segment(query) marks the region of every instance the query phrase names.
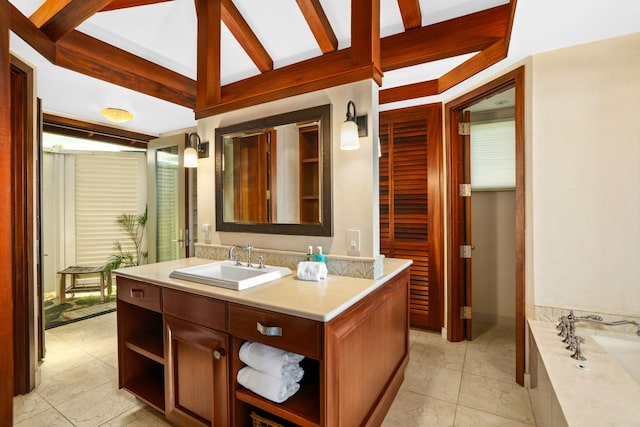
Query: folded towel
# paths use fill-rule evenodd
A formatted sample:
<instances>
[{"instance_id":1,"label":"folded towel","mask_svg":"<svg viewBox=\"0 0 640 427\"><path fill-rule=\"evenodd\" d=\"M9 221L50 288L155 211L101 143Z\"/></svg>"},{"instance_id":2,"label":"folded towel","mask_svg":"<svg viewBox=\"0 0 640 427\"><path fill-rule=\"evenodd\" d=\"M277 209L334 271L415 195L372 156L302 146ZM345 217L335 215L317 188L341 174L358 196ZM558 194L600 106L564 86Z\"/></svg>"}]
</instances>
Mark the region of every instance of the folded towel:
<instances>
[{"instance_id":1,"label":"folded towel","mask_svg":"<svg viewBox=\"0 0 640 427\"><path fill-rule=\"evenodd\" d=\"M317 281L322 279L326 279L328 271L325 263L321 262L308 262L300 262L297 267L297 277L302 280Z\"/></svg>"},{"instance_id":2,"label":"folded towel","mask_svg":"<svg viewBox=\"0 0 640 427\"><path fill-rule=\"evenodd\" d=\"M248 389L261 396L277 403L282 403L298 391L300 387L299 383L292 381L286 377L277 378L247 366L245 367L239 370L237 375L237 379L240 384Z\"/></svg>"},{"instance_id":3,"label":"folded towel","mask_svg":"<svg viewBox=\"0 0 640 427\"><path fill-rule=\"evenodd\" d=\"M256 342L246 341L241 347L239 351L239 357L241 361L255 369L276 377L281 377L288 376L299 381L304 373L303 369L299 366L299 362L304 359L304 356L295 353L289 352Z\"/></svg>"}]
</instances>

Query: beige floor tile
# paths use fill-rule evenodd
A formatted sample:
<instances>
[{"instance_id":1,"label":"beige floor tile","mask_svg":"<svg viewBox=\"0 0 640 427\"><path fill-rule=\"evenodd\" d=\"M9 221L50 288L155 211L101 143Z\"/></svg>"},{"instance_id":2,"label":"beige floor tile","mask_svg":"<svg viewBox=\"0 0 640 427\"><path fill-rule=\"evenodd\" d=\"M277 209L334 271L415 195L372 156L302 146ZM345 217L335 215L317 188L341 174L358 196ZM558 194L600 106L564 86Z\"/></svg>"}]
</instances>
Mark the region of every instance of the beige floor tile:
<instances>
[{"instance_id":1,"label":"beige floor tile","mask_svg":"<svg viewBox=\"0 0 640 427\"><path fill-rule=\"evenodd\" d=\"M100 427L156 427L171 426L171 424L166 421L163 416L147 406L140 406L134 408L119 416L105 423Z\"/></svg>"},{"instance_id":2,"label":"beige floor tile","mask_svg":"<svg viewBox=\"0 0 640 427\"><path fill-rule=\"evenodd\" d=\"M458 403L460 405L480 410L519 421L525 423L533 424L534 420L528 393L527 389L520 386L513 381L508 382L471 374L463 373L462 378Z\"/></svg>"},{"instance_id":3,"label":"beige floor tile","mask_svg":"<svg viewBox=\"0 0 640 427\"><path fill-rule=\"evenodd\" d=\"M117 381L111 381L81 395L65 402L56 407L60 412L76 426L80 427L99 426L138 406L138 403L134 397L125 391L118 390L117 385Z\"/></svg>"},{"instance_id":4,"label":"beige floor tile","mask_svg":"<svg viewBox=\"0 0 640 427\"><path fill-rule=\"evenodd\" d=\"M393 403L382 425L384 427L431 427L452 426L454 420L456 408L455 404L426 396L401 389Z\"/></svg>"},{"instance_id":5,"label":"beige floor tile","mask_svg":"<svg viewBox=\"0 0 640 427\"><path fill-rule=\"evenodd\" d=\"M457 408L454 426L459 427L527 427L532 424L527 424L482 411L462 406L458 406Z\"/></svg>"},{"instance_id":6,"label":"beige floor tile","mask_svg":"<svg viewBox=\"0 0 640 427\"><path fill-rule=\"evenodd\" d=\"M484 351L480 350L475 347L468 346L465 359L463 372L506 381L515 381L515 352L506 352L502 353L493 351Z\"/></svg>"},{"instance_id":7,"label":"beige floor tile","mask_svg":"<svg viewBox=\"0 0 640 427\"><path fill-rule=\"evenodd\" d=\"M14 425L22 427L65 427L69 426L73 427L73 424L69 422L66 418L55 409L51 408L45 411Z\"/></svg>"},{"instance_id":8,"label":"beige floor tile","mask_svg":"<svg viewBox=\"0 0 640 427\"><path fill-rule=\"evenodd\" d=\"M37 393L33 392L28 394L16 396L13 400L14 424L17 424L29 418L33 417L50 409L53 407Z\"/></svg>"},{"instance_id":9,"label":"beige floor tile","mask_svg":"<svg viewBox=\"0 0 640 427\"><path fill-rule=\"evenodd\" d=\"M416 339L410 350L410 360L435 367L443 367L462 371L466 349L466 342L451 343L443 339L437 334L422 332Z\"/></svg>"},{"instance_id":10,"label":"beige floor tile","mask_svg":"<svg viewBox=\"0 0 640 427\"><path fill-rule=\"evenodd\" d=\"M410 361L405 372L405 378L401 387L405 390L454 403L457 403L461 377L461 371L440 367L435 367L428 365Z\"/></svg>"},{"instance_id":11,"label":"beige floor tile","mask_svg":"<svg viewBox=\"0 0 640 427\"><path fill-rule=\"evenodd\" d=\"M53 406L56 406L82 395L104 384L117 379L117 373L116 369L99 360L93 358L89 358L91 359L78 361L78 365L70 369L66 369L55 374L43 375L41 384L36 388L36 392Z\"/></svg>"}]
</instances>

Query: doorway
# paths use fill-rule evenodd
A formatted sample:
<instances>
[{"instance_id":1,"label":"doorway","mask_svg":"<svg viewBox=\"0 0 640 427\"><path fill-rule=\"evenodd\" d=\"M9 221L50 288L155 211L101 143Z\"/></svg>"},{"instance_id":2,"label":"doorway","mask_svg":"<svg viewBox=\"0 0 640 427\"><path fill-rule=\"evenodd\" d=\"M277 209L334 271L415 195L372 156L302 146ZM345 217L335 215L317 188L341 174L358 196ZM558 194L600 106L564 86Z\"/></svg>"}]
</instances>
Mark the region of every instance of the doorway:
<instances>
[{"instance_id":1,"label":"doorway","mask_svg":"<svg viewBox=\"0 0 640 427\"><path fill-rule=\"evenodd\" d=\"M473 285L473 236L472 232L473 210L470 196L474 191L469 187L471 176L471 142L469 125L458 125L469 121L473 107L482 101L513 88L513 110L515 141L514 154L515 168L513 193L506 194L505 200L512 199L512 207L504 209L513 212L511 225L514 235L512 239L513 245L512 258L502 257L501 275L511 274L509 291L513 301L505 305L513 309L515 320L516 383L524 386L525 350L524 340L525 332L524 294L524 242L525 220L524 197L524 66L509 73L447 104L445 109L447 133L446 145L448 169L447 177L449 192L448 203L449 213L448 280L447 284L448 302L447 337L451 342L472 339ZM499 202L495 193L485 205L496 210L498 205L508 206L509 202ZM489 253L495 260L498 248L494 245L493 254ZM503 220L500 228L509 227L507 220ZM495 225L497 213L489 216ZM504 263L512 263L506 270ZM505 293L496 287L495 292ZM495 316L500 311L494 307Z\"/></svg>"}]
</instances>

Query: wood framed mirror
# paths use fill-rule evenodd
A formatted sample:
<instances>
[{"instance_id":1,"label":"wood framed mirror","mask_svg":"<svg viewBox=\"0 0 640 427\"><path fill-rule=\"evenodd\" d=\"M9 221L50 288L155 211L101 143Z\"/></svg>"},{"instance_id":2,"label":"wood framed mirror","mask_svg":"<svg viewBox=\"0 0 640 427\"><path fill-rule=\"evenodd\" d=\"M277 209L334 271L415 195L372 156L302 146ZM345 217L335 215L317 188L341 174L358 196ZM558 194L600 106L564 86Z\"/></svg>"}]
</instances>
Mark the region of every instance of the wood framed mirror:
<instances>
[{"instance_id":1,"label":"wood framed mirror","mask_svg":"<svg viewBox=\"0 0 640 427\"><path fill-rule=\"evenodd\" d=\"M215 130L216 152L216 231L244 232L273 234L329 236L333 235L332 222L331 167L331 106L327 104L219 128Z\"/></svg>"}]
</instances>

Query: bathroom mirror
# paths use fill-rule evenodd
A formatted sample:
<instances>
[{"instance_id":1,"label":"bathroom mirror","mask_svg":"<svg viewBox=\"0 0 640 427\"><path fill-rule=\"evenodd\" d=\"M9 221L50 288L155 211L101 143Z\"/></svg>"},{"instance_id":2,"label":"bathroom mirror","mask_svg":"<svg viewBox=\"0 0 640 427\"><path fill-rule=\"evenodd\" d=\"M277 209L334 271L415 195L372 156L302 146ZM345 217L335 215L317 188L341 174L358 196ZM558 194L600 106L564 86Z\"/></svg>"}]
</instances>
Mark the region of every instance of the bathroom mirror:
<instances>
[{"instance_id":1,"label":"bathroom mirror","mask_svg":"<svg viewBox=\"0 0 640 427\"><path fill-rule=\"evenodd\" d=\"M331 105L323 105L219 128L215 130L216 150L216 230L222 231L278 234L332 236L331 183Z\"/></svg>"}]
</instances>

